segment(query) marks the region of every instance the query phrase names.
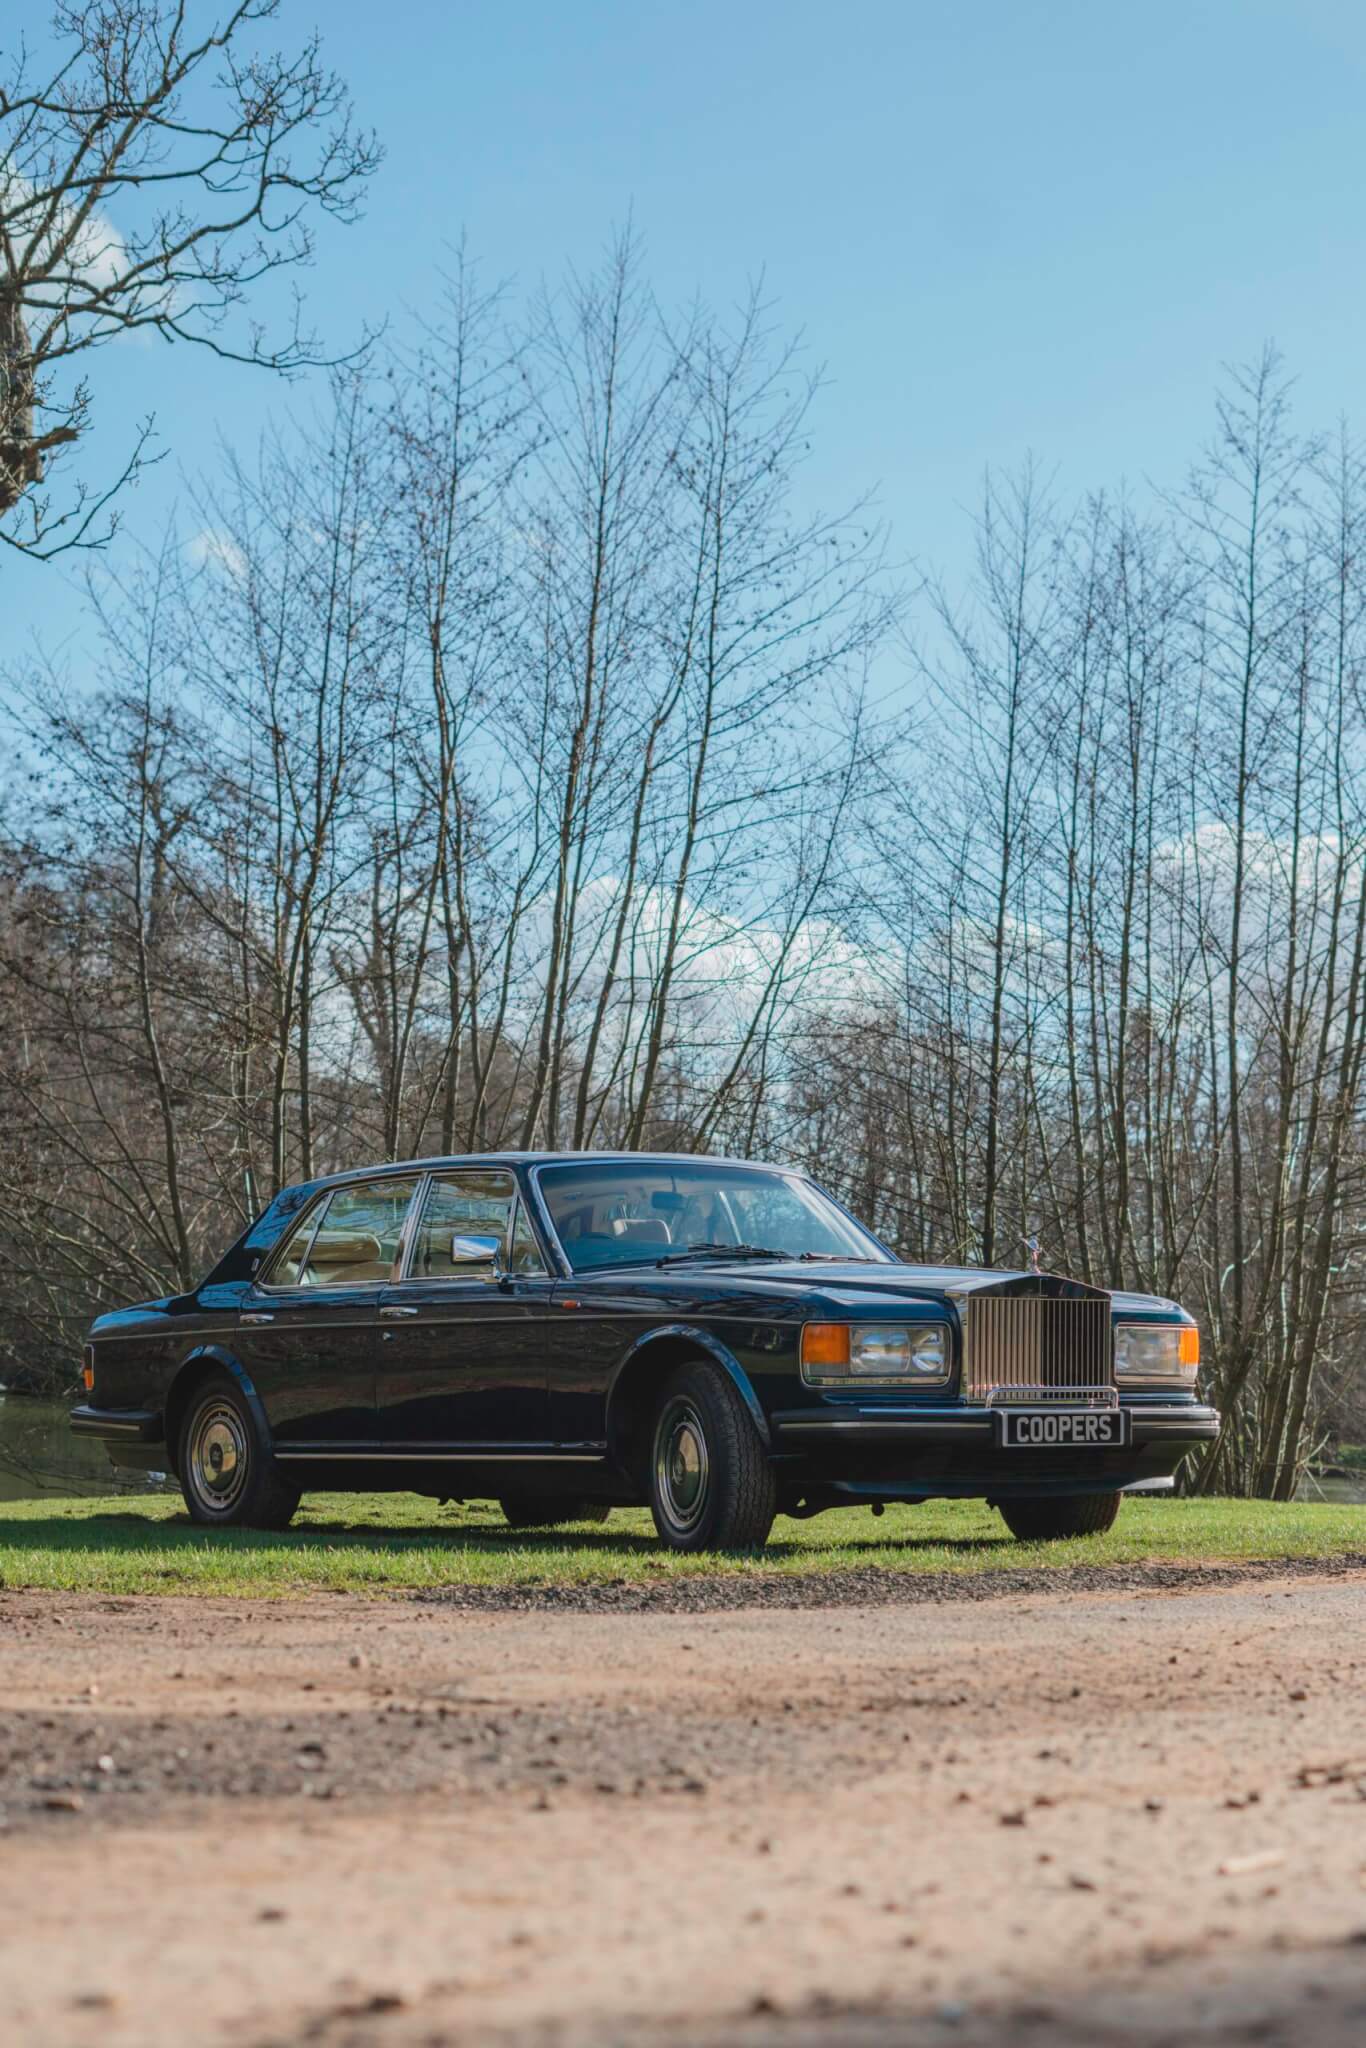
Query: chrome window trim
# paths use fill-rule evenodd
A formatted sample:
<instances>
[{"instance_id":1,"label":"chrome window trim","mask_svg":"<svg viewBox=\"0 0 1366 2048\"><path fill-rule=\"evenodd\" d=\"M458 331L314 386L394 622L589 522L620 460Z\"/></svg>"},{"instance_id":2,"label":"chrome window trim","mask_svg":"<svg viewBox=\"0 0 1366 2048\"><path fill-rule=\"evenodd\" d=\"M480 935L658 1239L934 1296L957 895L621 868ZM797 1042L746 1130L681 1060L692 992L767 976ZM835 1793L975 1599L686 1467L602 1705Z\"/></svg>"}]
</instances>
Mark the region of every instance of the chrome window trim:
<instances>
[{"instance_id":1,"label":"chrome window trim","mask_svg":"<svg viewBox=\"0 0 1366 2048\"><path fill-rule=\"evenodd\" d=\"M527 1183L535 1199L537 1220L541 1223L544 1240L551 1246L553 1256L561 1267L561 1278L571 1279L575 1277L573 1267L559 1240L540 1181L542 1164L534 1164L527 1168Z\"/></svg>"},{"instance_id":2,"label":"chrome window trim","mask_svg":"<svg viewBox=\"0 0 1366 2048\"><path fill-rule=\"evenodd\" d=\"M548 1262L532 1209L519 1183L509 1219L509 1228L506 1243L506 1269L508 1277L514 1279L553 1279L554 1275ZM527 1220L528 1232L536 1249L540 1265L536 1271L515 1270L512 1265L512 1256L519 1220L523 1215Z\"/></svg>"},{"instance_id":3,"label":"chrome window trim","mask_svg":"<svg viewBox=\"0 0 1366 2048\"><path fill-rule=\"evenodd\" d=\"M389 1284L424 1286L448 1284L451 1280L464 1278L483 1288L495 1283L505 1275L507 1264L506 1255L510 1249L512 1220L521 1194L515 1170L501 1166L477 1164L469 1167L457 1165L427 1170L414 1202ZM433 1189L439 1181L459 1173L503 1176L510 1184L512 1198L503 1230L504 1259L502 1264L484 1278L473 1272L467 1275L422 1275L411 1271L422 1216Z\"/></svg>"},{"instance_id":4,"label":"chrome window trim","mask_svg":"<svg viewBox=\"0 0 1366 2048\"><path fill-rule=\"evenodd\" d=\"M419 1176L413 1199L405 1219L397 1254L387 1284L393 1285L401 1282L411 1255L417 1232L419 1219L423 1211L433 1176L430 1172L424 1172Z\"/></svg>"},{"instance_id":5,"label":"chrome window trim","mask_svg":"<svg viewBox=\"0 0 1366 2048\"><path fill-rule=\"evenodd\" d=\"M264 1275L253 1276L253 1286L262 1290L276 1293L287 1292L299 1283L277 1283L270 1277L292 1240L296 1230L311 1217L312 1223L307 1235L307 1246L310 1253L324 1212L330 1201L333 1189L327 1188L318 1191L298 1222L289 1229L267 1256ZM305 1259L300 1261L300 1271L307 1264Z\"/></svg>"},{"instance_id":6,"label":"chrome window trim","mask_svg":"<svg viewBox=\"0 0 1366 2048\"><path fill-rule=\"evenodd\" d=\"M375 1289L391 1284L402 1255L415 1203L420 1198L427 1175L424 1170L374 1175L352 1181L341 1182L319 1191L317 1198L318 1212L308 1241L309 1255L325 1214L335 1196L350 1192L353 1188L379 1186L387 1179L402 1184L405 1179L412 1179L413 1189L400 1237L399 1254L391 1266L388 1279L332 1283L326 1290L319 1286L294 1283L276 1283L259 1277L253 1281L253 1286L273 1295L296 1294L309 1297L325 1291L329 1293ZM275 1258L282 1253L292 1235L291 1231L272 1254L268 1272L272 1270ZM306 1260L301 1263L301 1271L306 1267Z\"/></svg>"},{"instance_id":7,"label":"chrome window trim","mask_svg":"<svg viewBox=\"0 0 1366 2048\"><path fill-rule=\"evenodd\" d=\"M554 1158L527 1166L527 1179L535 1194L544 1231L563 1268L563 1278L580 1281L600 1273L624 1272L652 1266L649 1260L626 1260L617 1264L575 1269L556 1232L541 1181L542 1172L580 1163L593 1155L583 1155L572 1158ZM749 1161L734 1161L729 1164L782 1181L798 1181L824 1199L883 1257L863 1260L851 1253L849 1264L896 1265L900 1263L867 1226L814 1179L799 1169L773 1166ZM679 1155L675 1163L683 1166L717 1164L701 1155ZM626 1167L636 1155L605 1155L601 1163ZM667 1155L640 1154L639 1159L648 1164L661 1164Z\"/></svg>"}]
</instances>

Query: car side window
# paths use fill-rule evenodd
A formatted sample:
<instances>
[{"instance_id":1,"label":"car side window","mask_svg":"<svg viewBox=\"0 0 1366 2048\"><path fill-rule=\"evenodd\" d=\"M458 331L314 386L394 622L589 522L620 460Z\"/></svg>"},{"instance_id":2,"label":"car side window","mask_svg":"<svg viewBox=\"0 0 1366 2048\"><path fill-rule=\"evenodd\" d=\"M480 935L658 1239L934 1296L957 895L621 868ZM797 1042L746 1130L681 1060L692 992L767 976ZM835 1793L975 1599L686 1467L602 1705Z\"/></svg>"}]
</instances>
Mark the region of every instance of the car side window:
<instances>
[{"instance_id":1,"label":"car side window","mask_svg":"<svg viewBox=\"0 0 1366 2048\"><path fill-rule=\"evenodd\" d=\"M528 1217L524 1203L519 1198L515 1210L508 1259L509 1272L524 1275L546 1275L547 1269Z\"/></svg>"},{"instance_id":2,"label":"car side window","mask_svg":"<svg viewBox=\"0 0 1366 2048\"><path fill-rule=\"evenodd\" d=\"M493 1279L492 1269L472 1268L460 1255L455 1240L470 1234L497 1236L505 1245L516 1189L512 1175L497 1171L469 1170L437 1175L429 1185L406 1277L415 1280L448 1278Z\"/></svg>"},{"instance_id":3,"label":"car side window","mask_svg":"<svg viewBox=\"0 0 1366 2048\"><path fill-rule=\"evenodd\" d=\"M305 1267L310 1242L317 1227L322 1209L326 1204L314 1204L309 1207L287 1236L281 1249L268 1268L266 1284L276 1287L286 1287L302 1284L300 1276Z\"/></svg>"},{"instance_id":4,"label":"car side window","mask_svg":"<svg viewBox=\"0 0 1366 2048\"><path fill-rule=\"evenodd\" d=\"M286 1278L283 1267L272 1275L272 1284L326 1287L372 1284L389 1280L400 1250L405 1219L418 1184L415 1178L374 1182L335 1190L330 1196L305 1257L292 1278Z\"/></svg>"}]
</instances>

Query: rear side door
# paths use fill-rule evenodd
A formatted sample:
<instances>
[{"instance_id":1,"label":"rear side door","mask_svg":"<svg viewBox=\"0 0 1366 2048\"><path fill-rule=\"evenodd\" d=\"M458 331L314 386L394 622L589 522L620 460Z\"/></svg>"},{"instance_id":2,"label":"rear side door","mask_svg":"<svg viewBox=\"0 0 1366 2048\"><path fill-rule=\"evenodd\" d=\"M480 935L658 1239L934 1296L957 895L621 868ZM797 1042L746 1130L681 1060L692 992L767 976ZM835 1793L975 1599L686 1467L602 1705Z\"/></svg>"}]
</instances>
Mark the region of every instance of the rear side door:
<instances>
[{"instance_id":1,"label":"rear side door","mask_svg":"<svg viewBox=\"0 0 1366 2048\"><path fill-rule=\"evenodd\" d=\"M421 1180L411 1174L335 1188L307 1212L241 1305L237 1351L262 1400L275 1442L292 1450L366 1448L378 1434L375 1387L379 1303L382 1290L399 1266L405 1223Z\"/></svg>"},{"instance_id":2,"label":"rear side door","mask_svg":"<svg viewBox=\"0 0 1366 2048\"><path fill-rule=\"evenodd\" d=\"M410 1238L404 1278L381 1291L377 1397L381 1442L392 1452L426 1449L505 1456L547 1449L549 1436L546 1360L551 1283L539 1244L523 1210L514 1174L503 1168L458 1168L432 1175ZM468 1264L472 1239L497 1237L500 1254L494 1263Z\"/></svg>"}]
</instances>

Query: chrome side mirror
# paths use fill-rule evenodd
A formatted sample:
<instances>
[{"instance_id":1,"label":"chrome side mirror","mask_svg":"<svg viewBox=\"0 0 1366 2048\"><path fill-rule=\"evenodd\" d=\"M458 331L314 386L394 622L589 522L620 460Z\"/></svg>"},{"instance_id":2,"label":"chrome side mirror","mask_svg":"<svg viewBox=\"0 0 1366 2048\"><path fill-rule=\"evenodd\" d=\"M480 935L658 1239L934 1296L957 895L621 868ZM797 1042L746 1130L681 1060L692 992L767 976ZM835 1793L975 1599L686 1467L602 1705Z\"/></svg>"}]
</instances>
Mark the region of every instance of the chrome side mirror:
<instances>
[{"instance_id":1,"label":"chrome side mirror","mask_svg":"<svg viewBox=\"0 0 1366 2048\"><path fill-rule=\"evenodd\" d=\"M459 1233L450 1238L449 1255L452 1266L458 1268L489 1268L495 1276L499 1273L501 1263L502 1239L498 1235L479 1233Z\"/></svg>"}]
</instances>

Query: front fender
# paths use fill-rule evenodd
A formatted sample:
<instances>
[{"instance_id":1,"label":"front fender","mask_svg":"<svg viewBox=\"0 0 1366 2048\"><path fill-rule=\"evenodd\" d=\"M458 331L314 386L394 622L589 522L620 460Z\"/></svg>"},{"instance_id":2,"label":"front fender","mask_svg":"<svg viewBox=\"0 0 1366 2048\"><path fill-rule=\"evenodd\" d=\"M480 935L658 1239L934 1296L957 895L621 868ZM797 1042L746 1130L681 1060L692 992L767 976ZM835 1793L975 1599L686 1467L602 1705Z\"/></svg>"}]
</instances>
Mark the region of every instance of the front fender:
<instances>
[{"instance_id":1,"label":"front fender","mask_svg":"<svg viewBox=\"0 0 1366 2048\"><path fill-rule=\"evenodd\" d=\"M616 1416L623 1394L623 1384L634 1380L644 1357L654 1347L665 1345L676 1347L681 1343L705 1353L725 1371L744 1403L765 1448L771 1448L771 1433L767 1418L744 1368L726 1346L706 1329L685 1323L675 1323L654 1327L637 1339L620 1362L609 1389L606 1412L607 1440L610 1445L617 1440Z\"/></svg>"}]
</instances>

